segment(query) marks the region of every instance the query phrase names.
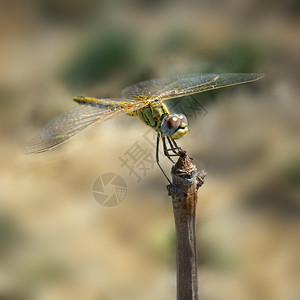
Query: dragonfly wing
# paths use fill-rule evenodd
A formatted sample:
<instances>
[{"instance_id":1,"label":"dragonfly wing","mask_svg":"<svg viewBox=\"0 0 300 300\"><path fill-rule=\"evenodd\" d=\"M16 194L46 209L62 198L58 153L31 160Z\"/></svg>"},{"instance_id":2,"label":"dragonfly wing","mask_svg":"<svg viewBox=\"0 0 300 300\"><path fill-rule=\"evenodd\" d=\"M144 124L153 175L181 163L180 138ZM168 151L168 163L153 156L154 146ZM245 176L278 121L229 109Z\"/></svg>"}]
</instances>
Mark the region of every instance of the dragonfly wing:
<instances>
[{"instance_id":1,"label":"dragonfly wing","mask_svg":"<svg viewBox=\"0 0 300 300\"><path fill-rule=\"evenodd\" d=\"M130 86L126 88L122 91L122 97L129 99L144 101L142 100L148 100L152 101L157 99L164 100L185 96L202 92L223 87L240 84L257 80L263 77L265 74L253 73L227 73L221 74L210 73L206 74L195 74L180 76L169 77L144 81Z\"/></svg>"},{"instance_id":2,"label":"dragonfly wing","mask_svg":"<svg viewBox=\"0 0 300 300\"><path fill-rule=\"evenodd\" d=\"M122 90L121 96L125 98L130 99L141 101L149 99L155 94L161 90L176 79L175 77L168 77L170 78L165 78L149 80L140 82L130 86Z\"/></svg>"},{"instance_id":3,"label":"dragonfly wing","mask_svg":"<svg viewBox=\"0 0 300 300\"><path fill-rule=\"evenodd\" d=\"M67 112L50 121L42 131L27 144L23 152L27 154L44 152L66 141L88 127L105 121L114 117L126 114L139 108L139 105L134 105L132 101L124 99L121 101L115 101L109 107L107 98L102 100L107 104L101 106L102 99L98 99L99 101L98 105L94 104L81 106L80 108ZM144 105L140 104L140 108Z\"/></svg>"},{"instance_id":4,"label":"dragonfly wing","mask_svg":"<svg viewBox=\"0 0 300 300\"><path fill-rule=\"evenodd\" d=\"M255 81L265 76L264 74L254 73L229 73L219 74L212 73L200 75L198 74L191 75L187 77L174 77L172 81L166 86L152 95L148 101L160 100L164 100L186 96L202 92L220 88Z\"/></svg>"}]
</instances>

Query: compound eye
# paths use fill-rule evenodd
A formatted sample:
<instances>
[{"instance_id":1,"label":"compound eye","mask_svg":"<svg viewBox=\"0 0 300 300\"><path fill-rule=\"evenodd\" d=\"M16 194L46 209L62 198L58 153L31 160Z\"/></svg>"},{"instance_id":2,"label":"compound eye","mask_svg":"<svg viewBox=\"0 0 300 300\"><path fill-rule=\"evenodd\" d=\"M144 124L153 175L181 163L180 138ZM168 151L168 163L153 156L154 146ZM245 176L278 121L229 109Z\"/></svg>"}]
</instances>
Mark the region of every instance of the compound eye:
<instances>
[{"instance_id":1,"label":"compound eye","mask_svg":"<svg viewBox=\"0 0 300 300\"><path fill-rule=\"evenodd\" d=\"M174 116L170 116L166 121L166 125L168 129L177 129L180 125L181 121L178 117Z\"/></svg>"},{"instance_id":2,"label":"compound eye","mask_svg":"<svg viewBox=\"0 0 300 300\"><path fill-rule=\"evenodd\" d=\"M179 114L178 116L181 122L186 123L184 124L188 125L188 121L185 115L183 114Z\"/></svg>"}]
</instances>

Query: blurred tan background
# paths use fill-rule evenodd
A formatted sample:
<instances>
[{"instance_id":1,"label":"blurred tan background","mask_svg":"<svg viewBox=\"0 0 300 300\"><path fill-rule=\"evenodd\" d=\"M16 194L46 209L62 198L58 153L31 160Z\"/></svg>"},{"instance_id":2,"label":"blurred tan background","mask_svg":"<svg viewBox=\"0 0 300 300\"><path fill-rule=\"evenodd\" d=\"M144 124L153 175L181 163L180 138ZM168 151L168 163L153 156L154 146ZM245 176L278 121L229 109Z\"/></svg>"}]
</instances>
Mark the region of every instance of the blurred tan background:
<instances>
[{"instance_id":1,"label":"blurred tan background","mask_svg":"<svg viewBox=\"0 0 300 300\"><path fill-rule=\"evenodd\" d=\"M125 116L93 128L52 151L37 155L22 155L22 148L52 117L78 106L70 100L77 95L108 97L120 96L122 88L141 80L188 73L225 72L262 72L268 75L258 82L199 95L199 99L209 113L191 119L190 133L178 143L191 154L199 169L205 168L208 174L206 182L200 190L197 215L199 282L200 299L235 300L300 300L299 208L300 157L299 150L300 5L297 0L160 1L134 0L123 1L15 0L0 2L0 138L0 299L175 299L175 237L171 201L167 195L163 176L156 165L138 182L120 162L120 158L137 141L154 156L154 147L143 137L148 129L138 120ZM106 172L116 172L126 180L128 189L125 201L115 208L104 208L95 201L91 192L94 179ZM162 158L164 168L169 172L171 165Z\"/></svg>"}]
</instances>

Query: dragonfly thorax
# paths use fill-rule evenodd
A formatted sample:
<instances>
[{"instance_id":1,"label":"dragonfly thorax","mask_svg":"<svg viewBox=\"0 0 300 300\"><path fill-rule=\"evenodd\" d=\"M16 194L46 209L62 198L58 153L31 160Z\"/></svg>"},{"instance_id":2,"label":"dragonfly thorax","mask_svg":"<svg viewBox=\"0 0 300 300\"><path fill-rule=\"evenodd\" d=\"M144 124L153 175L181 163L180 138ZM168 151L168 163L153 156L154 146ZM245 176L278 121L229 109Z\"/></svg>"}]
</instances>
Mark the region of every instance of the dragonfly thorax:
<instances>
[{"instance_id":1,"label":"dragonfly thorax","mask_svg":"<svg viewBox=\"0 0 300 300\"><path fill-rule=\"evenodd\" d=\"M182 114L175 114L171 115L167 115L162 121L161 128L162 133L166 136L171 137L174 139L178 139L184 135L188 132L188 122L186 117Z\"/></svg>"}]
</instances>

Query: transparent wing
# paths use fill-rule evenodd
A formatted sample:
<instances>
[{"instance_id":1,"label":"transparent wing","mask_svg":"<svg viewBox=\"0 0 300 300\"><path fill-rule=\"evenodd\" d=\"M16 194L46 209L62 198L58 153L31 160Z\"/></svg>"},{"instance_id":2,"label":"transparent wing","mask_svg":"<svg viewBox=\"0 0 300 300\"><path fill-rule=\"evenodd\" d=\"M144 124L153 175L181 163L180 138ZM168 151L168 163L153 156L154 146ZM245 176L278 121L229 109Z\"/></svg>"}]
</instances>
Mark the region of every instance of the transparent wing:
<instances>
[{"instance_id":1,"label":"transparent wing","mask_svg":"<svg viewBox=\"0 0 300 300\"><path fill-rule=\"evenodd\" d=\"M42 131L27 144L23 151L23 152L27 154L44 152L66 141L75 135L88 127L105 121L114 117L126 114L135 110L143 106L143 104L138 105L132 101L124 99L117 100L115 99L98 99L98 104L95 100L92 105L84 105L77 109L65 113L52 120Z\"/></svg>"},{"instance_id":2,"label":"transparent wing","mask_svg":"<svg viewBox=\"0 0 300 300\"><path fill-rule=\"evenodd\" d=\"M164 100L181 97L202 92L220 88L254 81L264 77L264 74L254 73L228 73L220 74L210 73L208 74L194 74L186 76L180 76L146 81L138 83L123 90L122 95L123 96L129 99L144 100L152 101L157 100Z\"/></svg>"},{"instance_id":3,"label":"transparent wing","mask_svg":"<svg viewBox=\"0 0 300 300\"><path fill-rule=\"evenodd\" d=\"M263 77L265 74L249 73L232 73L216 74L213 73L209 74L197 75L190 77L186 78L180 78L177 80L170 83L165 87L156 93L151 96L150 100L165 100L194 94L224 87L236 85L249 82L255 81Z\"/></svg>"},{"instance_id":4,"label":"transparent wing","mask_svg":"<svg viewBox=\"0 0 300 300\"><path fill-rule=\"evenodd\" d=\"M151 96L155 94L164 88L169 84L177 79L177 77L170 77L168 78L154 79L140 82L130 86L122 90L121 96L125 98L130 99L141 101L146 100L151 98Z\"/></svg>"}]
</instances>

